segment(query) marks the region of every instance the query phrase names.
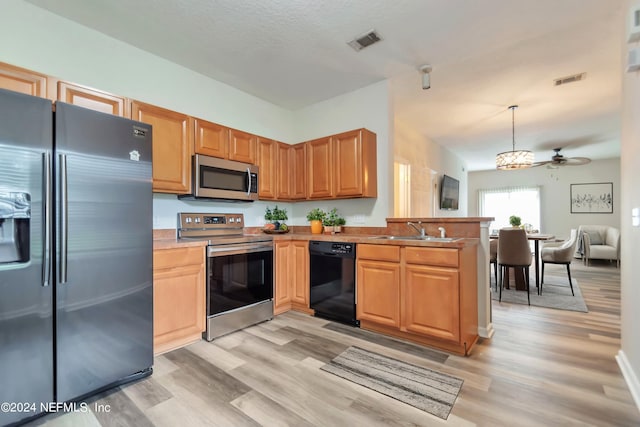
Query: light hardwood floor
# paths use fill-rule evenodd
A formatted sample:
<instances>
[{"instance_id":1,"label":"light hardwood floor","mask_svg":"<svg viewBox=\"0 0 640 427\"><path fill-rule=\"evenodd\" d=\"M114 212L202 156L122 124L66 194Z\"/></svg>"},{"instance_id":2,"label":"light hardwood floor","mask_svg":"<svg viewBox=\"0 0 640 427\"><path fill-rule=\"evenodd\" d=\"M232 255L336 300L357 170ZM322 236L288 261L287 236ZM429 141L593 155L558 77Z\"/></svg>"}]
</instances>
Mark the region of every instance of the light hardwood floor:
<instances>
[{"instance_id":1,"label":"light hardwood floor","mask_svg":"<svg viewBox=\"0 0 640 427\"><path fill-rule=\"evenodd\" d=\"M221 338L211 343L203 341L157 357L152 377L98 396L88 401L90 409L96 403L110 406L110 412L75 413L50 415L35 421L33 425L94 426L383 426L431 425L480 426L555 426L559 425L640 426L640 414L632 399L614 358L620 346L620 297L619 270L605 262L585 268L577 260L572 266L572 276L579 282L590 313L579 313L504 303L493 303L493 319L496 331L493 339L480 341L469 358L454 356L292 312L278 316L273 320ZM318 368L351 345L356 345L393 357L463 378L464 384L448 420L444 421L410 406L322 371ZM546 274L565 275L564 266L548 265Z\"/></svg>"}]
</instances>

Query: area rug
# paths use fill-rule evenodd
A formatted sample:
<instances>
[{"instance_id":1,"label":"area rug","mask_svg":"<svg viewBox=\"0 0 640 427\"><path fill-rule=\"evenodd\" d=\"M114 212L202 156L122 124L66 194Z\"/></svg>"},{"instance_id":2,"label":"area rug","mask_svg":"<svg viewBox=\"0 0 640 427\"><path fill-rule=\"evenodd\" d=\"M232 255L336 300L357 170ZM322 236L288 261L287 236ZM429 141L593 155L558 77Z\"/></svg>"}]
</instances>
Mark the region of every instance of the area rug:
<instances>
[{"instance_id":1,"label":"area rug","mask_svg":"<svg viewBox=\"0 0 640 427\"><path fill-rule=\"evenodd\" d=\"M443 419L447 419L463 383L461 379L375 353L353 345L325 365L321 369L420 409Z\"/></svg>"},{"instance_id":2,"label":"area rug","mask_svg":"<svg viewBox=\"0 0 640 427\"><path fill-rule=\"evenodd\" d=\"M583 312L588 312L588 308L582 296L580 288L577 281L572 278L573 287L575 296L572 296L571 291L567 277L545 275L545 281L542 295L537 295L537 289L533 280L530 286L530 300L532 306L537 306L565 310ZM502 290L502 302L522 304L527 305L527 295L526 291L519 291L512 288ZM493 300L498 301L499 295L499 290L495 291L495 283L493 275L491 277L491 296Z\"/></svg>"}]
</instances>

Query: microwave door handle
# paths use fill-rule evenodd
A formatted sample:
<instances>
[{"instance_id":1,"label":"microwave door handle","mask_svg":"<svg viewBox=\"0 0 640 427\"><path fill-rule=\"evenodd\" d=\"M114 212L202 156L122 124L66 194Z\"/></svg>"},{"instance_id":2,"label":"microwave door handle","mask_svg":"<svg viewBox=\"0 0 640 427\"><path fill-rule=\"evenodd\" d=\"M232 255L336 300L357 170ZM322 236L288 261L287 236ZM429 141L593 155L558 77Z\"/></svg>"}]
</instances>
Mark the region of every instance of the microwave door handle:
<instances>
[{"instance_id":1,"label":"microwave door handle","mask_svg":"<svg viewBox=\"0 0 640 427\"><path fill-rule=\"evenodd\" d=\"M252 181L251 172L249 167L247 167L248 182L247 197L249 197L251 192Z\"/></svg>"}]
</instances>

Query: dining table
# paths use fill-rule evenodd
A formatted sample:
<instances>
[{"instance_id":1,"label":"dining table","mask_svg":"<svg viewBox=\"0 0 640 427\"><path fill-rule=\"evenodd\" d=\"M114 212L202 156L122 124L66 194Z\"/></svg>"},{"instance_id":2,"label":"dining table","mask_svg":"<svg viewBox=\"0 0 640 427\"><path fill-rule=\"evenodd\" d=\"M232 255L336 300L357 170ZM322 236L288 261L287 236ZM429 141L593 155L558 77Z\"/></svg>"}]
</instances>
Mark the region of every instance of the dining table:
<instances>
[{"instance_id":1,"label":"dining table","mask_svg":"<svg viewBox=\"0 0 640 427\"><path fill-rule=\"evenodd\" d=\"M527 233L527 239L534 242L534 260L535 280L536 288L539 288L540 281L539 274L539 243L542 241L547 241L555 239L555 235L542 233ZM515 276L516 290L526 290L526 286L522 275L516 275ZM489 239L498 239L498 234L491 234Z\"/></svg>"}]
</instances>

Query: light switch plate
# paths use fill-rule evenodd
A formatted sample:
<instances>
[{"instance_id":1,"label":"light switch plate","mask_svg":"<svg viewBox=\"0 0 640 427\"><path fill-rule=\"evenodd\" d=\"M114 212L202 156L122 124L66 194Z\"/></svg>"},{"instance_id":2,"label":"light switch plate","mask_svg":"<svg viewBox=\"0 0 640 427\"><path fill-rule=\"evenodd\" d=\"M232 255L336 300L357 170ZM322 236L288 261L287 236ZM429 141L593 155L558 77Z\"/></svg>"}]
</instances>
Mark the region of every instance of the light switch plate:
<instances>
[{"instance_id":1,"label":"light switch plate","mask_svg":"<svg viewBox=\"0 0 640 427\"><path fill-rule=\"evenodd\" d=\"M636 227L640 226L640 208L636 208L638 207L632 209L632 226Z\"/></svg>"},{"instance_id":2,"label":"light switch plate","mask_svg":"<svg viewBox=\"0 0 640 427\"><path fill-rule=\"evenodd\" d=\"M640 40L640 5L636 5L638 6L633 6L629 12L629 18L628 41L629 43L636 42Z\"/></svg>"}]
</instances>

